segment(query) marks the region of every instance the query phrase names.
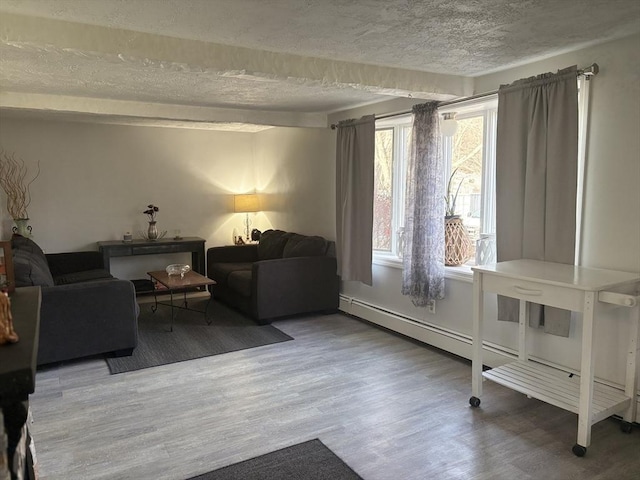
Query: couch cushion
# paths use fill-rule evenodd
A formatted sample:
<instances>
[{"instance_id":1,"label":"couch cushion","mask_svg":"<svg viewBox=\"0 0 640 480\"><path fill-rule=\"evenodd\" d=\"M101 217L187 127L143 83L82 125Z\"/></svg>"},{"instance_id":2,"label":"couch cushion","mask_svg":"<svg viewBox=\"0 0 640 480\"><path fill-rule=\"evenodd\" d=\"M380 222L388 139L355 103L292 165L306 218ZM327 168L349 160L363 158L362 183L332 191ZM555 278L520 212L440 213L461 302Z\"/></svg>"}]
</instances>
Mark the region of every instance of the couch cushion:
<instances>
[{"instance_id":1,"label":"couch cushion","mask_svg":"<svg viewBox=\"0 0 640 480\"><path fill-rule=\"evenodd\" d=\"M265 260L282 258L284 248L289 237L293 234L279 230L267 230L262 233L258 246L258 260Z\"/></svg>"},{"instance_id":2,"label":"couch cushion","mask_svg":"<svg viewBox=\"0 0 640 480\"><path fill-rule=\"evenodd\" d=\"M16 287L33 286L39 286L48 287L54 285L54 281L51 275L45 255L41 248L34 242L30 239L19 235L13 235L11 242L11 246L13 253L13 258L15 282Z\"/></svg>"},{"instance_id":3,"label":"couch cushion","mask_svg":"<svg viewBox=\"0 0 640 480\"><path fill-rule=\"evenodd\" d=\"M88 281L113 278L113 276L107 271L103 269L95 269L93 270L89 270L65 274L57 276L54 280L56 285L61 285L84 282Z\"/></svg>"},{"instance_id":4,"label":"couch cushion","mask_svg":"<svg viewBox=\"0 0 640 480\"><path fill-rule=\"evenodd\" d=\"M235 271L229 274L227 284L228 287L243 296L249 298L251 294L252 270L242 270L240 271Z\"/></svg>"},{"instance_id":5,"label":"couch cushion","mask_svg":"<svg viewBox=\"0 0 640 480\"><path fill-rule=\"evenodd\" d=\"M323 237L317 236L307 236L296 234L292 234L285 245L283 252L282 258L310 256L322 256L326 254L327 248L327 242Z\"/></svg>"},{"instance_id":6,"label":"couch cushion","mask_svg":"<svg viewBox=\"0 0 640 480\"><path fill-rule=\"evenodd\" d=\"M209 266L208 277L221 284L225 284L228 283L228 278L231 273L237 271L251 271L252 267L252 262L245 263L224 262L214 263Z\"/></svg>"}]
</instances>

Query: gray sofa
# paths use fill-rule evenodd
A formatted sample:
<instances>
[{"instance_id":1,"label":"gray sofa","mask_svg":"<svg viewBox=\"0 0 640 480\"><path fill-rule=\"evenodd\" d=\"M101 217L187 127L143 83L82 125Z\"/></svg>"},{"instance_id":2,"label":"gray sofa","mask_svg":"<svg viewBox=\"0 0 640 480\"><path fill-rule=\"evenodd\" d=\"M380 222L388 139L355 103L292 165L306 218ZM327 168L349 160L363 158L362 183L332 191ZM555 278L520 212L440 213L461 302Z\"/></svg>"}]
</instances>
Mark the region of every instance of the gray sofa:
<instances>
[{"instance_id":1,"label":"gray sofa","mask_svg":"<svg viewBox=\"0 0 640 480\"><path fill-rule=\"evenodd\" d=\"M307 236L279 230L267 230L262 235L258 244L215 247L207 249L207 274L217 284L210 287L215 300L221 300L245 313L261 324L267 324L274 318L312 312L328 312L338 310L339 281L334 243L318 236Z\"/></svg>"},{"instance_id":2,"label":"gray sofa","mask_svg":"<svg viewBox=\"0 0 640 480\"><path fill-rule=\"evenodd\" d=\"M107 353L119 356L130 355L137 344L137 319L139 311L133 284L129 281L113 278L103 267L102 255L98 251L51 254L45 255L39 246L29 238L15 235L11 239L16 287L40 285L42 294L38 356L38 365Z\"/></svg>"}]
</instances>

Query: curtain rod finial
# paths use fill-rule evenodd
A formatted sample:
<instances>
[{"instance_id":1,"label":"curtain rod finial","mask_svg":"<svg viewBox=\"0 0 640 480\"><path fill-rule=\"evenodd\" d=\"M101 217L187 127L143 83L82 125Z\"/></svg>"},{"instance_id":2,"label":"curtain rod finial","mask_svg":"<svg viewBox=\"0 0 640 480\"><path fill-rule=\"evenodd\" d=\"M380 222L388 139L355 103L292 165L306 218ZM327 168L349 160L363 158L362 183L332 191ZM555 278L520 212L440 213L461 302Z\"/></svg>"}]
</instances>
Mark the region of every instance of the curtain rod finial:
<instances>
[{"instance_id":1,"label":"curtain rod finial","mask_svg":"<svg viewBox=\"0 0 640 480\"><path fill-rule=\"evenodd\" d=\"M584 68L581 72L583 75L588 76L593 76L598 74L599 72L599 67L597 63L594 63L588 67Z\"/></svg>"}]
</instances>

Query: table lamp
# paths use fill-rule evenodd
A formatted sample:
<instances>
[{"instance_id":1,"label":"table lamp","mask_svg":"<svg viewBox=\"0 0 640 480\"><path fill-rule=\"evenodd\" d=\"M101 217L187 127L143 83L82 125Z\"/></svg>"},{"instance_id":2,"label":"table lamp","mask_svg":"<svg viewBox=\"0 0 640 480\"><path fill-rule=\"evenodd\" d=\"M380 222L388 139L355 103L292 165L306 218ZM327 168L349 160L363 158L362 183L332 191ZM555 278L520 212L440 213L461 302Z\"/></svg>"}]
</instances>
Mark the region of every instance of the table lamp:
<instances>
[{"instance_id":1,"label":"table lamp","mask_svg":"<svg viewBox=\"0 0 640 480\"><path fill-rule=\"evenodd\" d=\"M245 225L246 229L246 241L249 242L250 240L250 227L251 223L249 217L249 213L259 211L259 202L257 194L239 194L234 196L234 213L246 213Z\"/></svg>"}]
</instances>

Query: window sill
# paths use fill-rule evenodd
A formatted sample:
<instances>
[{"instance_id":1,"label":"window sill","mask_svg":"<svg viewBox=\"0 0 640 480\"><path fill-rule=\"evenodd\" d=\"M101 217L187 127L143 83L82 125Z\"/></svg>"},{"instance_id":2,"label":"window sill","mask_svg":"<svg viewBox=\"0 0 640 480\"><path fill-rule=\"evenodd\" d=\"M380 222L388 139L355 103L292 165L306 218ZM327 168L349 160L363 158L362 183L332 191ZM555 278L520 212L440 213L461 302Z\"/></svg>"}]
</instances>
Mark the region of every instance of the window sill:
<instances>
[{"instance_id":1,"label":"window sill","mask_svg":"<svg viewBox=\"0 0 640 480\"><path fill-rule=\"evenodd\" d=\"M473 272L470 265L463 265L461 266L445 266L445 278L452 279L468 283L473 283Z\"/></svg>"},{"instance_id":2,"label":"window sill","mask_svg":"<svg viewBox=\"0 0 640 480\"><path fill-rule=\"evenodd\" d=\"M373 265L379 265L384 266L401 269L403 268L403 264L402 259L394 255L388 254L374 253L372 260Z\"/></svg>"},{"instance_id":3,"label":"window sill","mask_svg":"<svg viewBox=\"0 0 640 480\"><path fill-rule=\"evenodd\" d=\"M470 265L463 265L461 266L445 266L445 278L456 280L468 283L473 283L473 272ZM403 260L396 256L380 254L375 254L372 260L373 264L392 268L403 269Z\"/></svg>"}]
</instances>

